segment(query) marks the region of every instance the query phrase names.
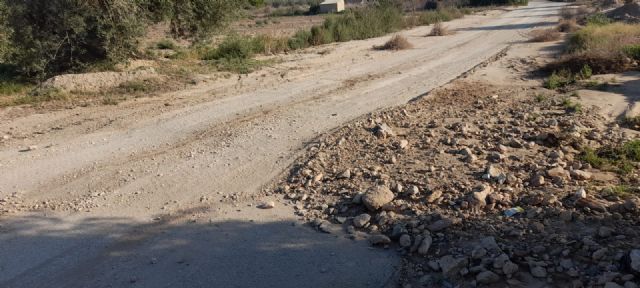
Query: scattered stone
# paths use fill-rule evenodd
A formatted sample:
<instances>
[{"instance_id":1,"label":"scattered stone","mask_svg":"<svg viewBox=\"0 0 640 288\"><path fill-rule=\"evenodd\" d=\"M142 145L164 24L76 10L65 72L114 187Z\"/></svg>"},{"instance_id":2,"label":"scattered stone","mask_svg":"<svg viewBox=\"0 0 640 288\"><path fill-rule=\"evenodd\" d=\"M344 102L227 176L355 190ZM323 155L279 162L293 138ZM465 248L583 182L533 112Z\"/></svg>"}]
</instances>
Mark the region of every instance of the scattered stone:
<instances>
[{"instance_id":1,"label":"scattered stone","mask_svg":"<svg viewBox=\"0 0 640 288\"><path fill-rule=\"evenodd\" d=\"M412 243L411 242L411 237L407 234L403 234L399 239L399 245L404 248L410 247Z\"/></svg>"},{"instance_id":2,"label":"scattered stone","mask_svg":"<svg viewBox=\"0 0 640 288\"><path fill-rule=\"evenodd\" d=\"M495 273L491 271L484 271L479 273L476 277L476 281L481 284L489 284L497 282L500 280L500 277Z\"/></svg>"},{"instance_id":3,"label":"scattered stone","mask_svg":"<svg viewBox=\"0 0 640 288\"><path fill-rule=\"evenodd\" d=\"M426 235L428 236L425 236L420 245L418 248L418 254L423 255L429 254L428 253L432 243L432 238L430 235Z\"/></svg>"},{"instance_id":4,"label":"scattered stone","mask_svg":"<svg viewBox=\"0 0 640 288\"><path fill-rule=\"evenodd\" d=\"M514 274L519 271L519 266L516 264L510 261L507 261L502 268L503 273L506 275L510 275Z\"/></svg>"},{"instance_id":5,"label":"scattered stone","mask_svg":"<svg viewBox=\"0 0 640 288\"><path fill-rule=\"evenodd\" d=\"M371 235L368 239L372 246L373 245L387 245L391 243L391 239L388 236L380 234L373 234L375 235Z\"/></svg>"},{"instance_id":6,"label":"scattered stone","mask_svg":"<svg viewBox=\"0 0 640 288\"><path fill-rule=\"evenodd\" d=\"M270 209L275 208L275 202L273 201L266 201L268 202L264 202L258 205L257 207L261 209Z\"/></svg>"},{"instance_id":7,"label":"scattered stone","mask_svg":"<svg viewBox=\"0 0 640 288\"><path fill-rule=\"evenodd\" d=\"M571 177L572 177L578 180L588 180L592 179L593 175L589 172L580 170L575 170L571 171Z\"/></svg>"},{"instance_id":8,"label":"scattered stone","mask_svg":"<svg viewBox=\"0 0 640 288\"><path fill-rule=\"evenodd\" d=\"M440 190L435 190L437 191L433 191L430 195L425 198L427 199L425 199L427 203L433 203L437 201L442 195L442 191Z\"/></svg>"},{"instance_id":9,"label":"scattered stone","mask_svg":"<svg viewBox=\"0 0 640 288\"><path fill-rule=\"evenodd\" d=\"M631 269L632 269L636 272L640 272L640 249L634 249L629 252L630 265Z\"/></svg>"},{"instance_id":10,"label":"scattered stone","mask_svg":"<svg viewBox=\"0 0 640 288\"><path fill-rule=\"evenodd\" d=\"M368 214L364 213L357 216L353 219L353 225L357 228L361 228L368 224L371 218L372 217Z\"/></svg>"},{"instance_id":11,"label":"scattered stone","mask_svg":"<svg viewBox=\"0 0 640 288\"><path fill-rule=\"evenodd\" d=\"M379 138L385 138L392 137L396 136L396 135L392 129L386 124L385 123L381 123L374 128L374 134Z\"/></svg>"},{"instance_id":12,"label":"scattered stone","mask_svg":"<svg viewBox=\"0 0 640 288\"><path fill-rule=\"evenodd\" d=\"M545 268L540 266L535 266L531 268L531 273L534 277L541 278L546 278L547 274L547 272Z\"/></svg>"},{"instance_id":13,"label":"scattered stone","mask_svg":"<svg viewBox=\"0 0 640 288\"><path fill-rule=\"evenodd\" d=\"M443 230L449 227L457 222L456 219L444 218L433 223L428 226L427 229L432 232L438 232Z\"/></svg>"},{"instance_id":14,"label":"scattered stone","mask_svg":"<svg viewBox=\"0 0 640 288\"><path fill-rule=\"evenodd\" d=\"M409 142L408 141L403 139L399 143L399 147L400 149L404 149L408 148L409 144Z\"/></svg>"},{"instance_id":15,"label":"scattered stone","mask_svg":"<svg viewBox=\"0 0 640 288\"><path fill-rule=\"evenodd\" d=\"M440 269L442 269L442 273L447 277L452 277L458 275L460 271L468 265L468 259L464 257L459 257L457 258L451 255L447 255L440 258L439 263Z\"/></svg>"},{"instance_id":16,"label":"scattered stone","mask_svg":"<svg viewBox=\"0 0 640 288\"><path fill-rule=\"evenodd\" d=\"M395 195L385 186L377 186L371 188L366 192L362 198L362 201L367 208L371 211L375 211L394 200Z\"/></svg>"}]
</instances>

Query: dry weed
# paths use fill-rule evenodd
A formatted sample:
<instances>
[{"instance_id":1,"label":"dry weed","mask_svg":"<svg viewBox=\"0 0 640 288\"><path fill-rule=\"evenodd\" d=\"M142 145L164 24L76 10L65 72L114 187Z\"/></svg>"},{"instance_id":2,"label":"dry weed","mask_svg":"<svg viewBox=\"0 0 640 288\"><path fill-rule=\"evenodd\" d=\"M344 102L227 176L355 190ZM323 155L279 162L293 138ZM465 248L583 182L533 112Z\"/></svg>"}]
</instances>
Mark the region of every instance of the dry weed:
<instances>
[{"instance_id":1,"label":"dry weed","mask_svg":"<svg viewBox=\"0 0 640 288\"><path fill-rule=\"evenodd\" d=\"M394 35L391 39L381 46L375 46L374 48L378 50L395 50L393 51L409 49L413 47L413 46L404 36L400 35Z\"/></svg>"},{"instance_id":2,"label":"dry weed","mask_svg":"<svg viewBox=\"0 0 640 288\"><path fill-rule=\"evenodd\" d=\"M529 36L530 36L530 41L533 42L547 42L559 40L561 38L561 34L555 29L538 29L532 31Z\"/></svg>"},{"instance_id":3,"label":"dry weed","mask_svg":"<svg viewBox=\"0 0 640 288\"><path fill-rule=\"evenodd\" d=\"M557 27L559 32L569 33L577 31L579 27L577 23L576 19L562 19Z\"/></svg>"},{"instance_id":4,"label":"dry weed","mask_svg":"<svg viewBox=\"0 0 640 288\"><path fill-rule=\"evenodd\" d=\"M434 26L431 31L427 36L443 36L453 34L449 29L440 22L438 22L434 24Z\"/></svg>"}]
</instances>

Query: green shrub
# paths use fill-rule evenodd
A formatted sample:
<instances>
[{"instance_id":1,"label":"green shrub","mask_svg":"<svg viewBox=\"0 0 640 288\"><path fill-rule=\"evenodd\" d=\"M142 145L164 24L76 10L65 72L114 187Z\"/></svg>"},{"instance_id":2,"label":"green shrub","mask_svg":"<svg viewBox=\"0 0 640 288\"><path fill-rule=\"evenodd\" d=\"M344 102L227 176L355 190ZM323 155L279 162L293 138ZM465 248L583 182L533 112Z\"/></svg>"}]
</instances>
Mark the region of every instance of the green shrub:
<instances>
[{"instance_id":1,"label":"green shrub","mask_svg":"<svg viewBox=\"0 0 640 288\"><path fill-rule=\"evenodd\" d=\"M566 86L575 82L575 79L571 72L567 70L562 70L558 72L554 71L549 78L545 81L544 86L545 88L554 90L555 89L561 88Z\"/></svg>"},{"instance_id":2,"label":"green shrub","mask_svg":"<svg viewBox=\"0 0 640 288\"><path fill-rule=\"evenodd\" d=\"M599 26L603 26L612 23L611 19L610 19L605 15L601 13L596 13L594 14L586 17L586 21L587 25Z\"/></svg>"},{"instance_id":3,"label":"green shrub","mask_svg":"<svg viewBox=\"0 0 640 288\"><path fill-rule=\"evenodd\" d=\"M310 41L312 34L310 31L304 30L300 30L302 31L299 31L293 36L288 40L288 44L289 48L295 50L305 48L309 46L310 46Z\"/></svg>"},{"instance_id":4,"label":"green shrub","mask_svg":"<svg viewBox=\"0 0 640 288\"><path fill-rule=\"evenodd\" d=\"M597 150L589 148L584 149L580 157L584 162L588 163L595 168L613 171L622 174L627 174L633 171L635 169L633 162L640 162L640 140L633 140L614 147L603 147Z\"/></svg>"},{"instance_id":5,"label":"green shrub","mask_svg":"<svg viewBox=\"0 0 640 288\"><path fill-rule=\"evenodd\" d=\"M637 44L633 45L623 46L623 52L629 57L635 60L640 61L640 44Z\"/></svg>"},{"instance_id":6,"label":"green shrub","mask_svg":"<svg viewBox=\"0 0 640 288\"><path fill-rule=\"evenodd\" d=\"M582 111L582 106L580 103L574 102L573 102L569 99L564 99L562 103L562 105L567 113L578 113Z\"/></svg>"},{"instance_id":7,"label":"green shrub","mask_svg":"<svg viewBox=\"0 0 640 288\"><path fill-rule=\"evenodd\" d=\"M592 70L589 65L585 64L579 72L578 74L579 78L584 80L589 79L592 77Z\"/></svg>"},{"instance_id":8,"label":"green shrub","mask_svg":"<svg viewBox=\"0 0 640 288\"><path fill-rule=\"evenodd\" d=\"M202 58L204 60L234 59L250 59L257 53L264 51L264 47L263 43L260 39L247 36L239 36L235 35L226 38L217 48L206 53Z\"/></svg>"},{"instance_id":9,"label":"green shrub","mask_svg":"<svg viewBox=\"0 0 640 288\"><path fill-rule=\"evenodd\" d=\"M169 39L164 39L160 41L155 45L157 49L166 50L177 50L178 47L175 42Z\"/></svg>"},{"instance_id":10,"label":"green shrub","mask_svg":"<svg viewBox=\"0 0 640 288\"><path fill-rule=\"evenodd\" d=\"M79 71L87 69L95 62L119 62L129 57L136 52L137 44L136 38L143 34L147 25L152 22L169 21L174 34L181 37L200 37L214 31L239 12L237 8L241 1L225 0L185 0L181 1L159 0L95 0L91 1L79 0L5 0L1 3L6 4L7 26L12 32L8 38L11 49L8 59L19 68L20 73L29 77L43 78L68 71Z\"/></svg>"}]
</instances>

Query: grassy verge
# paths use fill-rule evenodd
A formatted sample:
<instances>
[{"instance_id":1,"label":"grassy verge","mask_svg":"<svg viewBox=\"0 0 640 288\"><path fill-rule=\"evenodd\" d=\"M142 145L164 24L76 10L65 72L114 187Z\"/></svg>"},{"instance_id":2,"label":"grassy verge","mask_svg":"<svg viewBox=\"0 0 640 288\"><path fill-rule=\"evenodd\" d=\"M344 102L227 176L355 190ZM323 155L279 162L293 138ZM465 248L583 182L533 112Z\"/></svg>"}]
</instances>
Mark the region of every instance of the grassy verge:
<instances>
[{"instance_id":1,"label":"grassy verge","mask_svg":"<svg viewBox=\"0 0 640 288\"><path fill-rule=\"evenodd\" d=\"M623 72L634 68L632 59L636 61L640 61L640 24L610 23L598 16L591 16L587 18L587 25L573 34L569 39L566 55L557 61L550 64L547 68L548 71L566 69L574 73L578 72L581 68L587 65L592 69L593 73L598 74Z\"/></svg>"},{"instance_id":2,"label":"grassy verge","mask_svg":"<svg viewBox=\"0 0 640 288\"><path fill-rule=\"evenodd\" d=\"M604 147L597 149L585 148L581 155L581 159L595 168L603 170L612 171L622 174L627 174L631 172L635 169L634 163L640 162L640 140L634 140L615 147Z\"/></svg>"}]
</instances>

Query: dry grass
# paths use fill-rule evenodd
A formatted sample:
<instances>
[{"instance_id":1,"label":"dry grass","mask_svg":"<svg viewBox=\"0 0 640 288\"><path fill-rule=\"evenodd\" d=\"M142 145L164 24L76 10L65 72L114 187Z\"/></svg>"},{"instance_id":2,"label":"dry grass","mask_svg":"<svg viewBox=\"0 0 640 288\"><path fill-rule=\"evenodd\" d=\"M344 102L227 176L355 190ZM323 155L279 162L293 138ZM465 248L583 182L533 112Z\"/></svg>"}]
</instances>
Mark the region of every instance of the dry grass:
<instances>
[{"instance_id":1,"label":"dry grass","mask_svg":"<svg viewBox=\"0 0 640 288\"><path fill-rule=\"evenodd\" d=\"M443 36L453 34L453 32L451 31L445 26L440 22L436 22L438 23L435 23L431 31L427 36Z\"/></svg>"},{"instance_id":2,"label":"dry grass","mask_svg":"<svg viewBox=\"0 0 640 288\"><path fill-rule=\"evenodd\" d=\"M587 64L592 69L594 74L598 74L619 72L623 72L634 68L632 61L628 61L630 51L629 47L634 47L634 45L640 45L640 24L631 24L616 23L601 26L595 25L588 25L574 33L569 39L568 48L568 53L558 60L552 63L546 67L548 71L567 69L575 73Z\"/></svg>"},{"instance_id":3,"label":"dry grass","mask_svg":"<svg viewBox=\"0 0 640 288\"><path fill-rule=\"evenodd\" d=\"M562 36L560 32L555 29L536 29L538 30L534 30L529 34L531 43L532 42L547 42L559 40Z\"/></svg>"},{"instance_id":4,"label":"dry grass","mask_svg":"<svg viewBox=\"0 0 640 288\"><path fill-rule=\"evenodd\" d=\"M394 35L391 39L381 46L375 46L374 48L377 50L392 50L396 51L399 50L403 50L413 48L413 46L404 36L400 35Z\"/></svg>"},{"instance_id":5,"label":"dry grass","mask_svg":"<svg viewBox=\"0 0 640 288\"><path fill-rule=\"evenodd\" d=\"M561 19L559 23L558 28L557 26L559 32L570 33L577 31L579 27L577 23L576 19Z\"/></svg>"},{"instance_id":6,"label":"dry grass","mask_svg":"<svg viewBox=\"0 0 640 288\"><path fill-rule=\"evenodd\" d=\"M566 20L572 20L570 19L578 20L582 19L587 15L590 13L589 9L583 6L579 6L581 7L563 7L560 11L560 15L561 19Z\"/></svg>"}]
</instances>

